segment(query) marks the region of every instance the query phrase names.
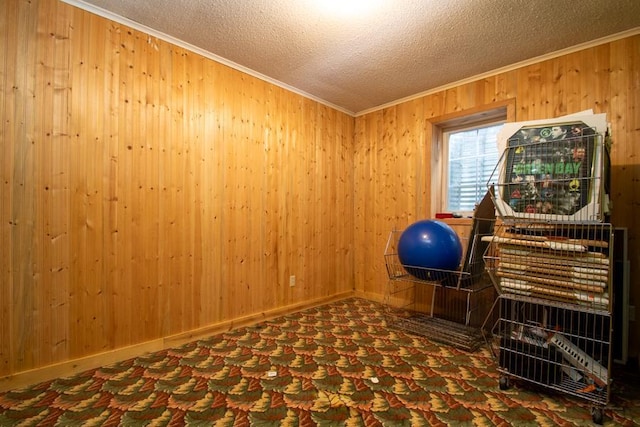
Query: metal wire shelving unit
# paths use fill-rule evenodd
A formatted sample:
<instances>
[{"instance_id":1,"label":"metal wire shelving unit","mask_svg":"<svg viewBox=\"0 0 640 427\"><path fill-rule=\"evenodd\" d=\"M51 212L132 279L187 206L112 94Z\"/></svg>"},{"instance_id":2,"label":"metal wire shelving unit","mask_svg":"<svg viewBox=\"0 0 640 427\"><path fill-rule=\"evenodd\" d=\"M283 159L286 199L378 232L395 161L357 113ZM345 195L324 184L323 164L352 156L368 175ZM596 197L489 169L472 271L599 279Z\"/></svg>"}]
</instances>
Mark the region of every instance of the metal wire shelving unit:
<instances>
[{"instance_id":1,"label":"metal wire shelving unit","mask_svg":"<svg viewBox=\"0 0 640 427\"><path fill-rule=\"evenodd\" d=\"M457 270L441 270L402 265L397 255L397 242L403 230L394 230L390 232L386 246L384 256L389 280L385 297L386 321L391 326L469 351L474 351L484 344L484 336L479 329L495 299L496 291L485 269L482 255L488 244L482 241L482 237L492 235L494 219L480 220L474 218L471 235L467 238L461 238L467 254Z\"/></svg>"},{"instance_id":2,"label":"metal wire shelving unit","mask_svg":"<svg viewBox=\"0 0 640 427\"><path fill-rule=\"evenodd\" d=\"M613 323L612 312L613 226L607 222L609 182L608 142L605 135L577 122L566 125L569 136L557 141L539 137L550 134L551 125L522 129L509 140L490 184L495 186L494 201L500 225L496 227L494 235L483 239L489 244L484 255L486 268L499 296L482 328L501 370L500 389L507 389L515 379L549 388L593 403L592 414L594 423L601 424L610 398Z\"/></svg>"}]
</instances>

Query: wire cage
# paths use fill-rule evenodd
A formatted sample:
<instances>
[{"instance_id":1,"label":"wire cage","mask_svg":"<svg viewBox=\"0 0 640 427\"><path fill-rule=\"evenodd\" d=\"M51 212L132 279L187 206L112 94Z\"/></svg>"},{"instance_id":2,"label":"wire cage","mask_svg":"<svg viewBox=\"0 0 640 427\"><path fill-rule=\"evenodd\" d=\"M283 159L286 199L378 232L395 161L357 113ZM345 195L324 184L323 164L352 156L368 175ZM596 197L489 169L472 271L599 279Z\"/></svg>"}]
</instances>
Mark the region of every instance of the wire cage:
<instances>
[{"instance_id":1,"label":"wire cage","mask_svg":"<svg viewBox=\"0 0 640 427\"><path fill-rule=\"evenodd\" d=\"M561 139L554 139L547 135L554 127L523 128L506 140L506 146L488 184L495 187L494 202L499 216L503 221L516 220L575 222L603 222L609 212L609 181L610 169L609 148L610 142L608 137L579 122L566 127L569 133Z\"/></svg>"},{"instance_id":2,"label":"wire cage","mask_svg":"<svg viewBox=\"0 0 640 427\"><path fill-rule=\"evenodd\" d=\"M389 325L470 351L474 351L484 343L484 337L479 328L488 314L496 296L496 291L485 269L483 255L488 243L481 238L492 235L495 219L473 219L470 236L461 236L464 257L456 270L429 269L422 267L403 265L398 257L397 246L402 230L393 230L389 235L384 255L389 281L385 298L386 320Z\"/></svg>"},{"instance_id":3,"label":"wire cage","mask_svg":"<svg viewBox=\"0 0 640 427\"><path fill-rule=\"evenodd\" d=\"M569 303L582 307L611 311L612 304L609 286L612 278L613 262L613 226L608 223L581 224L577 223L541 223L525 222L519 223L502 224L497 227L494 235L484 238L489 244L484 256L486 268L499 293L538 297L543 299Z\"/></svg>"},{"instance_id":4,"label":"wire cage","mask_svg":"<svg viewBox=\"0 0 640 427\"><path fill-rule=\"evenodd\" d=\"M495 301L499 312L498 319L491 332L491 349L499 362L500 380L500 389L510 388L510 378L515 378L550 388L589 401L598 406L592 411L594 422L601 423L603 415L601 407L609 403L611 378L609 374L612 360L611 354L612 320L607 311L594 309L576 310L574 305L509 294L503 294Z\"/></svg>"},{"instance_id":5,"label":"wire cage","mask_svg":"<svg viewBox=\"0 0 640 427\"><path fill-rule=\"evenodd\" d=\"M486 269L499 295L482 329L501 370L500 389L507 389L511 377L548 387L595 403L592 413L594 423L602 423L604 405L608 404L610 393L610 372L612 356L612 284L614 229L609 223L547 222L505 222L497 226L493 236L483 238L489 243L484 256Z\"/></svg>"},{"instance_id":6,"label":"wire cage","mask_svg":"<svg viewBox=\"0 0 640 427\"><path fill-rule=\"evenodd\" d=\"M482 329L501 370L500 389L509 388L509 378L518 378L603 405L609 401L612 324L613 227L609 224L610 160L606 118L604 114L588 114L549 120L506 124L501 131L497 141L502 147L502 155L488 183L499 220L493 235L482 237L488 245L484 254L485 267L498 295ZM599 406L592 411L594 423L602 423L603 411Z\"/></svg>"},{"instance_id":7,"label":"wire cage","mask_svg":"<svg viewBox=\"0 0 640 427\"><path fill-rule=\"evenodd\" d=\"M485 272L483 255L488 245L486 237L492 235L496 219L484 219L474 218L471 227L470 236L459 236L462 244L463 254L460 265L454 270L447 270L402 264L399 258L397 249L399 240L403 230L394 230L390 232L385 248L384 258L387 271L390 280L400 280L421 283L435 284L449 287L462 288L470 288L482 278Z\"/></svg>"}]
</instances>

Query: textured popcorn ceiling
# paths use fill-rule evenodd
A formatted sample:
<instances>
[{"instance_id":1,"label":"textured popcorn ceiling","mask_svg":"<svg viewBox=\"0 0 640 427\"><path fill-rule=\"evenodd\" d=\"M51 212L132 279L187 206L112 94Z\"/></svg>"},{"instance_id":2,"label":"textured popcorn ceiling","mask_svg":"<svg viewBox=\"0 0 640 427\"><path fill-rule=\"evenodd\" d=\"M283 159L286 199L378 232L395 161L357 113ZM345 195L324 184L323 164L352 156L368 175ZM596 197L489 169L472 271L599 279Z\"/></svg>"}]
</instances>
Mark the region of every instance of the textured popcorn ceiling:
<instances>
[{"instance_id":1,"label":"textured popcorn ceiling","mask_svg":"<svg viewBox=\"0 0 640 427\"><path fill-rule=\"evenodd\" d=\"M153 33L173 42L180 41L229 64L353 114L362 113L390 103L517 63L620 33L640 33L640 0L368 0L369 9L344 10L331 14L324 6L334 1L322 0L64 0L69 3L124 23ZM348 6L351 0L340 0L337 5Z\"/></svg>"}]
</instances>

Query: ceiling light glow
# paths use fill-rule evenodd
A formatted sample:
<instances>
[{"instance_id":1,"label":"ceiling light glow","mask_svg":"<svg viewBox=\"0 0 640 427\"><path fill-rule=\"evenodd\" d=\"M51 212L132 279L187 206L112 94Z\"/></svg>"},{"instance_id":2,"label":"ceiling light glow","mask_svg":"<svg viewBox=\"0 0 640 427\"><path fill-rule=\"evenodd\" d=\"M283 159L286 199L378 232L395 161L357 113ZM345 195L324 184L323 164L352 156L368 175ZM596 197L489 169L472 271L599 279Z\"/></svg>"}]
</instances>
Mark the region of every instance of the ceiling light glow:
<instances>
[{"instance_id":1,"label":"ceiling light glow","mask_svg":"<svg viewBox=\"0 0 640 427\"><path fill-rule=\"evenodd\" d=\"M319 8L327 14L345 17L352 17L366 14L376 9L380 4L382 0L320 0L316 1L318 9Z\"/></svg>"}]
</instances>

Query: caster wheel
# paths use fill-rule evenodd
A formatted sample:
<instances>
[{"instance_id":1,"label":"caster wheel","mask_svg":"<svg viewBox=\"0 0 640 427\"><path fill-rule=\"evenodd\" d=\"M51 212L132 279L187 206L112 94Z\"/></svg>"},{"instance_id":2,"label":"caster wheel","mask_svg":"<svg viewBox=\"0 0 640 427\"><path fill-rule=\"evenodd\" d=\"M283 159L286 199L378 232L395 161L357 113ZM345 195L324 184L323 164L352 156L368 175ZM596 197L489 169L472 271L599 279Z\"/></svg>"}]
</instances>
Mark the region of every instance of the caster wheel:
<instances>
[{"instance_id":1,"label":"caster wheel","mask_svg":"<svg viewBox=\"0 0 640 427\"><path fill-rule=\"evenodd\" d=\"M510 388L510 385L509 378L505 376L501 376L499 380L499 386L500 390L506 390Z\"/></svg>"},{"instance_id":2,"label":"caster wheel","mask_svg":"<svg viewBox=\"0 0 640 427\"><path fill-rule=\"evenodd\" d=\"M604 411L600 408L593 408L592 411L592 419L595 424L602 425L604 420Z\"/></svg>"}]
</instances>

